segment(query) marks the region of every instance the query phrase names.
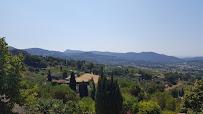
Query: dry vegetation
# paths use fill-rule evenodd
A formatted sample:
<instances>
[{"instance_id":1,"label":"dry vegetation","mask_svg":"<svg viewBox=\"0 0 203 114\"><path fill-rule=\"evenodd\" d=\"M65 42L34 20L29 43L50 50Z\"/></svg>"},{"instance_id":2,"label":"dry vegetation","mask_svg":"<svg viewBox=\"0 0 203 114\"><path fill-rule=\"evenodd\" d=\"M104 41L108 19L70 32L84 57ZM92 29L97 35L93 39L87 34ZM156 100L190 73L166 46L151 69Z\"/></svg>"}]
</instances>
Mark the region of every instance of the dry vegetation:
<instances>
[{"instance_id":1,"label":"dry vegetation","mask_svg":"<svg viewBox=\"0 0 203 114\"><path fill-rule=\"evenodd\" d=\"M166 89L165 87L165 91L168 91L179 86L183 85L185 83L182 81L180 81L176 84L178 85L173 85L172 87L168 86L168 84L165 85Z\"/></svg>"},{"instance_id":2,"label":"dry vegetation","mask_svg":"<svg viewBox=\"0 0 203 114\"><path fill-rule=\"evenodd\" d=\"M88 82L90 80L91 80L92 77L96 85L98 83L99 75L97 75L85 73L86 74L81 75L81 76L76 78L76 82L83 82L81 81Z\"/></svg>"}]
</instances>

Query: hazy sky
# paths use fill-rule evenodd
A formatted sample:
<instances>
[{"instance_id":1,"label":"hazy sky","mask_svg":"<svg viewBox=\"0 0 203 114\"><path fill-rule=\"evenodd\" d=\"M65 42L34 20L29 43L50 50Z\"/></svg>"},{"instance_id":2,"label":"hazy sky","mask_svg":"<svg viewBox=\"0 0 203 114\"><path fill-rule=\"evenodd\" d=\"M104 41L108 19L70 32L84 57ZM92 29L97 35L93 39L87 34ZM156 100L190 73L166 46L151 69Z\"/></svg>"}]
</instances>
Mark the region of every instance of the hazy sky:
<instances>
[{"instance_id":1,"label":"hazy sky","mask_svg":"<svg viewBox=\"0 0 203 114\"><path fill-rule=\"evenodd\" d=\"M150 51L175 56L203 56L203 0L127 0L0 0L0 37L5 36L8 43L12 46L20 49L37 47L52 50L63 51L67 49L71 49L89 51L97 50L98 51L127 52L137 52Z\"/></svg>"}]
</instances>

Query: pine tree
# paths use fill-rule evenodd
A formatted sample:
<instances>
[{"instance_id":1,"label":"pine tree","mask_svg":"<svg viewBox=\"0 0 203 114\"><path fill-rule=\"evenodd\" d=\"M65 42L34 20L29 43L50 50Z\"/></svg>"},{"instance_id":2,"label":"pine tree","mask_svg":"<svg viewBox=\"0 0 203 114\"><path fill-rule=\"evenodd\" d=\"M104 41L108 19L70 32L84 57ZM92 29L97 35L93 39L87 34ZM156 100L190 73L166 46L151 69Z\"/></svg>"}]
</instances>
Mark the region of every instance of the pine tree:
<instances>
[{"instance_id":1,"label":"pine tree","mask_svg":"<svg viewBox=\"0 0 203 114\"><path fill-rule=\"evenodd\" d=\"M72 71L71 75L69 87L73 90L76 91L76 86L75 73L73 72Z\"/></svg>"},{"instance_id":2,"label":"pine tree","mask_svg":"<svg viewBox=\"0 0 203 114\"><path fill-rule=\"evenodd\" d=\"M120 113L121 109L122 109L122 105L123 99L121 94L120 89L116 81L113 80L113 73L112 76L111 80L106 80L108 79L104 76L99 78L99 79L96 92L95 105L96 113L101 114L116 114Z\"/></svg>"},{"instance_id":3,"label":"pine tree","mask_svg":"<svg viewBox=\"0 0 203 114\"><path fill-rule=\"evenodd\" d=\"M52 79L52 78L50 70L48 72L48 77L47 75L48 81L50 81L51 83Z\"/></svg>"}]
</instances>

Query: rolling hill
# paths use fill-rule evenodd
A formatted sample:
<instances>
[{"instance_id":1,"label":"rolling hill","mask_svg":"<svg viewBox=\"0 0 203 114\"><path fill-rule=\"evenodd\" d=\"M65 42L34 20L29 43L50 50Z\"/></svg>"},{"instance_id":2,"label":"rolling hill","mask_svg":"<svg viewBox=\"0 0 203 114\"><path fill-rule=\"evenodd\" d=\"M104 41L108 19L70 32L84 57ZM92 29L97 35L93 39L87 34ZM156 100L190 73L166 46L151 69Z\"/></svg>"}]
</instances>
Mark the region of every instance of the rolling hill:
<instances>
[{"instance_id":1,"label":"rolling hill","mask_svg":"<svg viewBox=\"0 0 203 114\"><path fill-rule=\"evenodd\" d=\"M169 56L152 52L148 52L136 53L132 52L124 53L104 52L96 51L91 51L87 52L78 50L67 50L63 52L57 51L51 51L39 48L31 48L27 49L22 49L32 55L47 56L51 56L60 58L65 59L72 60L70 59L79 60L84 60L96 63L110 65L130 65L157 64L173 64L185 62L185 60L177 58L178 57Z\"/></svg>"},{"instance_id":2,"label":"rolling hill","mask_svg":"<svg viewBox=\"0 0 203 114\"><path fill-rule=\"evenodd\" d=\"M176 57L170 56L165 55L152 52L148 52L134 53L135 52L121 53L107 52L93 51L89 51L89 52L94 54L106 56L117 57L124 59L130 61L128 60L135 61L143 61L156 63L163 64L173 64L180 63L184 62L184 60ZM85 53L81 51L77 51L72 50L73 53ZM71 54L70 51L64 51L64 53Z\"/></svg>"}]
</instances>

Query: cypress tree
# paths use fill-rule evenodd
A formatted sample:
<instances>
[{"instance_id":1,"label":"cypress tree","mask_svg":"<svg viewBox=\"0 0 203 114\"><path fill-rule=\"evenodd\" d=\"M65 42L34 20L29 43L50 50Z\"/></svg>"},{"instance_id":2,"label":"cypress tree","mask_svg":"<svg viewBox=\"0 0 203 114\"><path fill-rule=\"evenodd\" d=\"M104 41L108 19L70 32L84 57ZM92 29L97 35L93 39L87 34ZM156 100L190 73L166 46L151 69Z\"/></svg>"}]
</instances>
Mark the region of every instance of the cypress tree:
<instances>
[{"instance_id":1,"label":"cypress tree","mask_svg":"<svg viewBox=\"0 0 203 114\"><path fill-rule=\"evenodd\" d=\"M91 93L91 97L94 101L95 99L95 93L96 89L95 88L95 84L93 80L93 87Z\"/></svg>"},{"instance_id":2,"label":"cypress tree","mask_svg":"<svg viewBox=\"0 0 203 114\"><path fill-rule=\"evenodd\" d=\"M80 97L82 98L88 96L88 92L87 85L85 82L81 82L83 83L80 83L79 88Z\"/></svg>"},{"instance_id":3,"label":"cypress tree","mask_svg":"<svg viewBox=\"0 0 203 114\"><path fill-rule=\"evenodd\" d=\"M103 68L104 67L101 67L100 71L100 75L102 79L104 77Z\"/></svg>"},{"instance_id":4,"label":"cypress tree","mask_svg":"<svg viewBox=\"0 0 203 114\"><path fill-rule=\"evenodd\" d=\"M61 73L63 69L61 65L60 68Z\"/></svg>"},{"instance_id":5,"label":"cypress tree","mask_svg":"<svg viewBox=\"0 0 203 114\"><path fill-rule=\"evenodd\" d=\"M178 98L178 90L175 88L171 90L171 94L174 98Z\"/></svg>"},{"instance_id":6,"label":"cypress tree","mask_svg":"<svg viewBox=\"0 0 203 114\"><path fill-rule=\"evenodd\" d=\"M73 72L72 71L71 75L69 87L73 90L76 91L76 86L75 73Z\"/></svg>"},{"instance_id":7,"label":"cypress tree","mask_svg":"<svg viewBox=\"0 0 203 114\"><path fill-rule=\"evenodd\" d=\"M183 97L185 92L184 91L183 87L179 92L179 96Z\"/></svg>"},{"instance_id":8,"label":"cypress tree","mask_svg":"<svg viewBox=\"0 0 203 114\"><path fill-rule=\"evenodd\" d=\"M67 78L67 71L65 70L64 69L63 76L64 79Z\"/></svg>"},{"instance_id":9,"label":"cypress tree","mask_svg":"<svg viewBox=\"0 0 203 114\"><path fill-rule=\"evenodd\" d=\"M96 93L95 103L95 107L96 113L101 114L116 114L120 113L121 109L122 109L122 105L123 99L121 94L120 89L116 81L113 80L113 74L112 72L112 76L111 80L107 80L107 78L103 76L102 79L100 76L98 83Z\"/></svg>"},{"instance_id":10,"label":"cypress tree","mask_svg":"<svg viewBox=\"0 0 203 114\"><path fill-rule=\"evenodd\" d=\"M50 81L51 83L52 79L52 78L50 70L48 70L48 77L47 75L48 81Z\"/></svg>"}]
</instances>

